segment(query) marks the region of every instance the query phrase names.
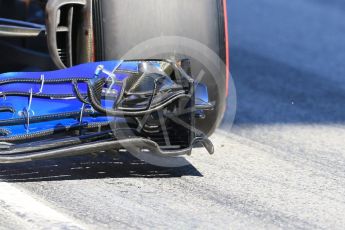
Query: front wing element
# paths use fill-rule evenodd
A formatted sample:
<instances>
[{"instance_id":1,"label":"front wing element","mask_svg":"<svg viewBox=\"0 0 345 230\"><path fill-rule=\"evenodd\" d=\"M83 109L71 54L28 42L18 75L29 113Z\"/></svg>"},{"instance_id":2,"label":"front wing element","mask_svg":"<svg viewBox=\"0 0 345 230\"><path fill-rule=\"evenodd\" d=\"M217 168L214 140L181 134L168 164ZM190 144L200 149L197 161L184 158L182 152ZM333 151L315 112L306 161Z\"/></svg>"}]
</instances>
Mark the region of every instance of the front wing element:
<instances>
[{"instance_id":1,"label":"front wing element","mask_svg":"<svg viewBox=\"0 0 345 230\"><path fill-rule=\"evenodd\" d=\"M124 149L137 152L148 151L165 156L175 156L189 154L193 147L204 146L209 152L213 154L213 146L206 136L195 127L195 119L207 119L205 111L213 109L213 105L209 103L207 89L204 85L195 83L193 79L188 75L188 60L174 62L163 60L138 60L134 61L111 61L85 64L63 70L48 72L20 73L6 73L0 75L0 163L11 163L66 156L85 154L113 149Z\"/></svg>"}]
</instances>

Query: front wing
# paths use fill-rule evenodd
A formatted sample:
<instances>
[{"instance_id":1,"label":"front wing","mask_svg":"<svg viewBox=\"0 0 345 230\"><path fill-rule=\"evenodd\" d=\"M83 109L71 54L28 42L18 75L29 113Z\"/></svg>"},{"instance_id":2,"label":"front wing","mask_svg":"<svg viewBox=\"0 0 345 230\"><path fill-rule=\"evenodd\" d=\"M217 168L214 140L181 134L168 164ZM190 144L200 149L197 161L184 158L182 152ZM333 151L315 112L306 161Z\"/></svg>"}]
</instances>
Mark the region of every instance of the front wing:
<instances>
[{"instance_id":1,"label":"front wing","mask_svg":"<svg viewBox=\"0 0 345 230\"><path fill-rule=\"evenodd\" d=\"M84 64L67 69L49 72L13 73L0 74L0 163L12 163L51 158L85 154L114 149L124 149L131 152L149 151L162 156L174 156L190 154L193 147L204 146L209 152L213 154L213 145L203 133L195 128L195 119L205 119L206 123L205 110L211 110L215 106L208 102L207 88L203 84L198 84L188 75L190 68L188 60L175 61L161 60L134 60L130 61L110 61Z\"/></svg>"}]
</instances>

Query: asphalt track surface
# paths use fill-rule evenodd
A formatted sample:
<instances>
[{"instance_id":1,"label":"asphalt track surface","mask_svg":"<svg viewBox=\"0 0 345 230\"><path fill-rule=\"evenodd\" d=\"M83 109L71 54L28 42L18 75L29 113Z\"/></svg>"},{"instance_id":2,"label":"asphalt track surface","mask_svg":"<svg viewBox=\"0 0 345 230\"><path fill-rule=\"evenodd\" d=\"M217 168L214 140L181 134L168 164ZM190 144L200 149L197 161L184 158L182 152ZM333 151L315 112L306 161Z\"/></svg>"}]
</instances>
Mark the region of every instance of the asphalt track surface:
<instances>
[{"instance_id":1,"label":"asphalt track surface","mask_svg":"<svg viewBox=\"0 0 345 230\"><path fill-rule=\"evenodd\" d=\"M152 228L173 229L197 228L210 229L343 229L345 225L345 67L345 22L344 18L345 4L340 0L289 0L234 0L229 3L231 42L231 60L232 74L236 85L238 104L235 125L229 130L229 119L225 119L224 123L212 138L216 147L216 155L210 156L202 151L197 151L188 159L193 165L178 169L158 168L144 163L126 155L104 155L97 157L78 157L25 164L0 166L0 211L1 229L35 228L74 229Z\"/></svg>"}]
</instances>

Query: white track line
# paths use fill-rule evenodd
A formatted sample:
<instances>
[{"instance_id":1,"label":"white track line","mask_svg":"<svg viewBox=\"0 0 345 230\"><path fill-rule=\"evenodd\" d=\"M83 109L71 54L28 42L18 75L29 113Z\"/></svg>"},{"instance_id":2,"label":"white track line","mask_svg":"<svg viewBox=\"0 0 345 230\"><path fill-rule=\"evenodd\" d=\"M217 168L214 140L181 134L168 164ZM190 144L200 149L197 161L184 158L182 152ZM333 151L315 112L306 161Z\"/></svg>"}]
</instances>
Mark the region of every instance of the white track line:
<instances>
[{"instance_id":1,"label":"white track line","mask_svg":"<svg viewBox=\"0 0 345 230\"><path fill-rule=\"evenodd\" d=\"M0 182L0 213L2 209L12 214L15 219L18 219L18 222L27 224L27 226L22 226L26 228L37 229L87 229L86 227L65 215L58 212L49 207L43 203L37 200L25 192L14 186L10 184L4 182Z\"/></svg>"}]
</instances>

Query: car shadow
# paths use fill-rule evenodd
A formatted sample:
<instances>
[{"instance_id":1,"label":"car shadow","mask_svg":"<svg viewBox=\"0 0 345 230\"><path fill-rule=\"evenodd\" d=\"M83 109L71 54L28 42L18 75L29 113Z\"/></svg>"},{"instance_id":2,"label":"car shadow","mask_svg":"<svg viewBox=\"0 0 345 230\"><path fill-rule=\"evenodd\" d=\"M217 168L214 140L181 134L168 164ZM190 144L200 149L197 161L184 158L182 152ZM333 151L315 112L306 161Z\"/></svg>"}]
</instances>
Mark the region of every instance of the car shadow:
<instances>
[{"instance_id":1,"label":"car shadow","mask_svg":"<svg viewBox=\"0 0 345 230\"><path fill-rule=\"evenodd\" d=\"M176 178L184 176L191 176L202 177L202 175L194 166L190 165L177 168L164 168L148 164L138 159L127 153L116 154L110 153L103 153L96 156L89 155L85 156L72 157L50 160L45 160L23 163L5 165L1 165L0 170L0 181L5 182L17 183L30 182L55 181L77 180L94 179L117 178Z\"/></svg>"}]
</instances>

